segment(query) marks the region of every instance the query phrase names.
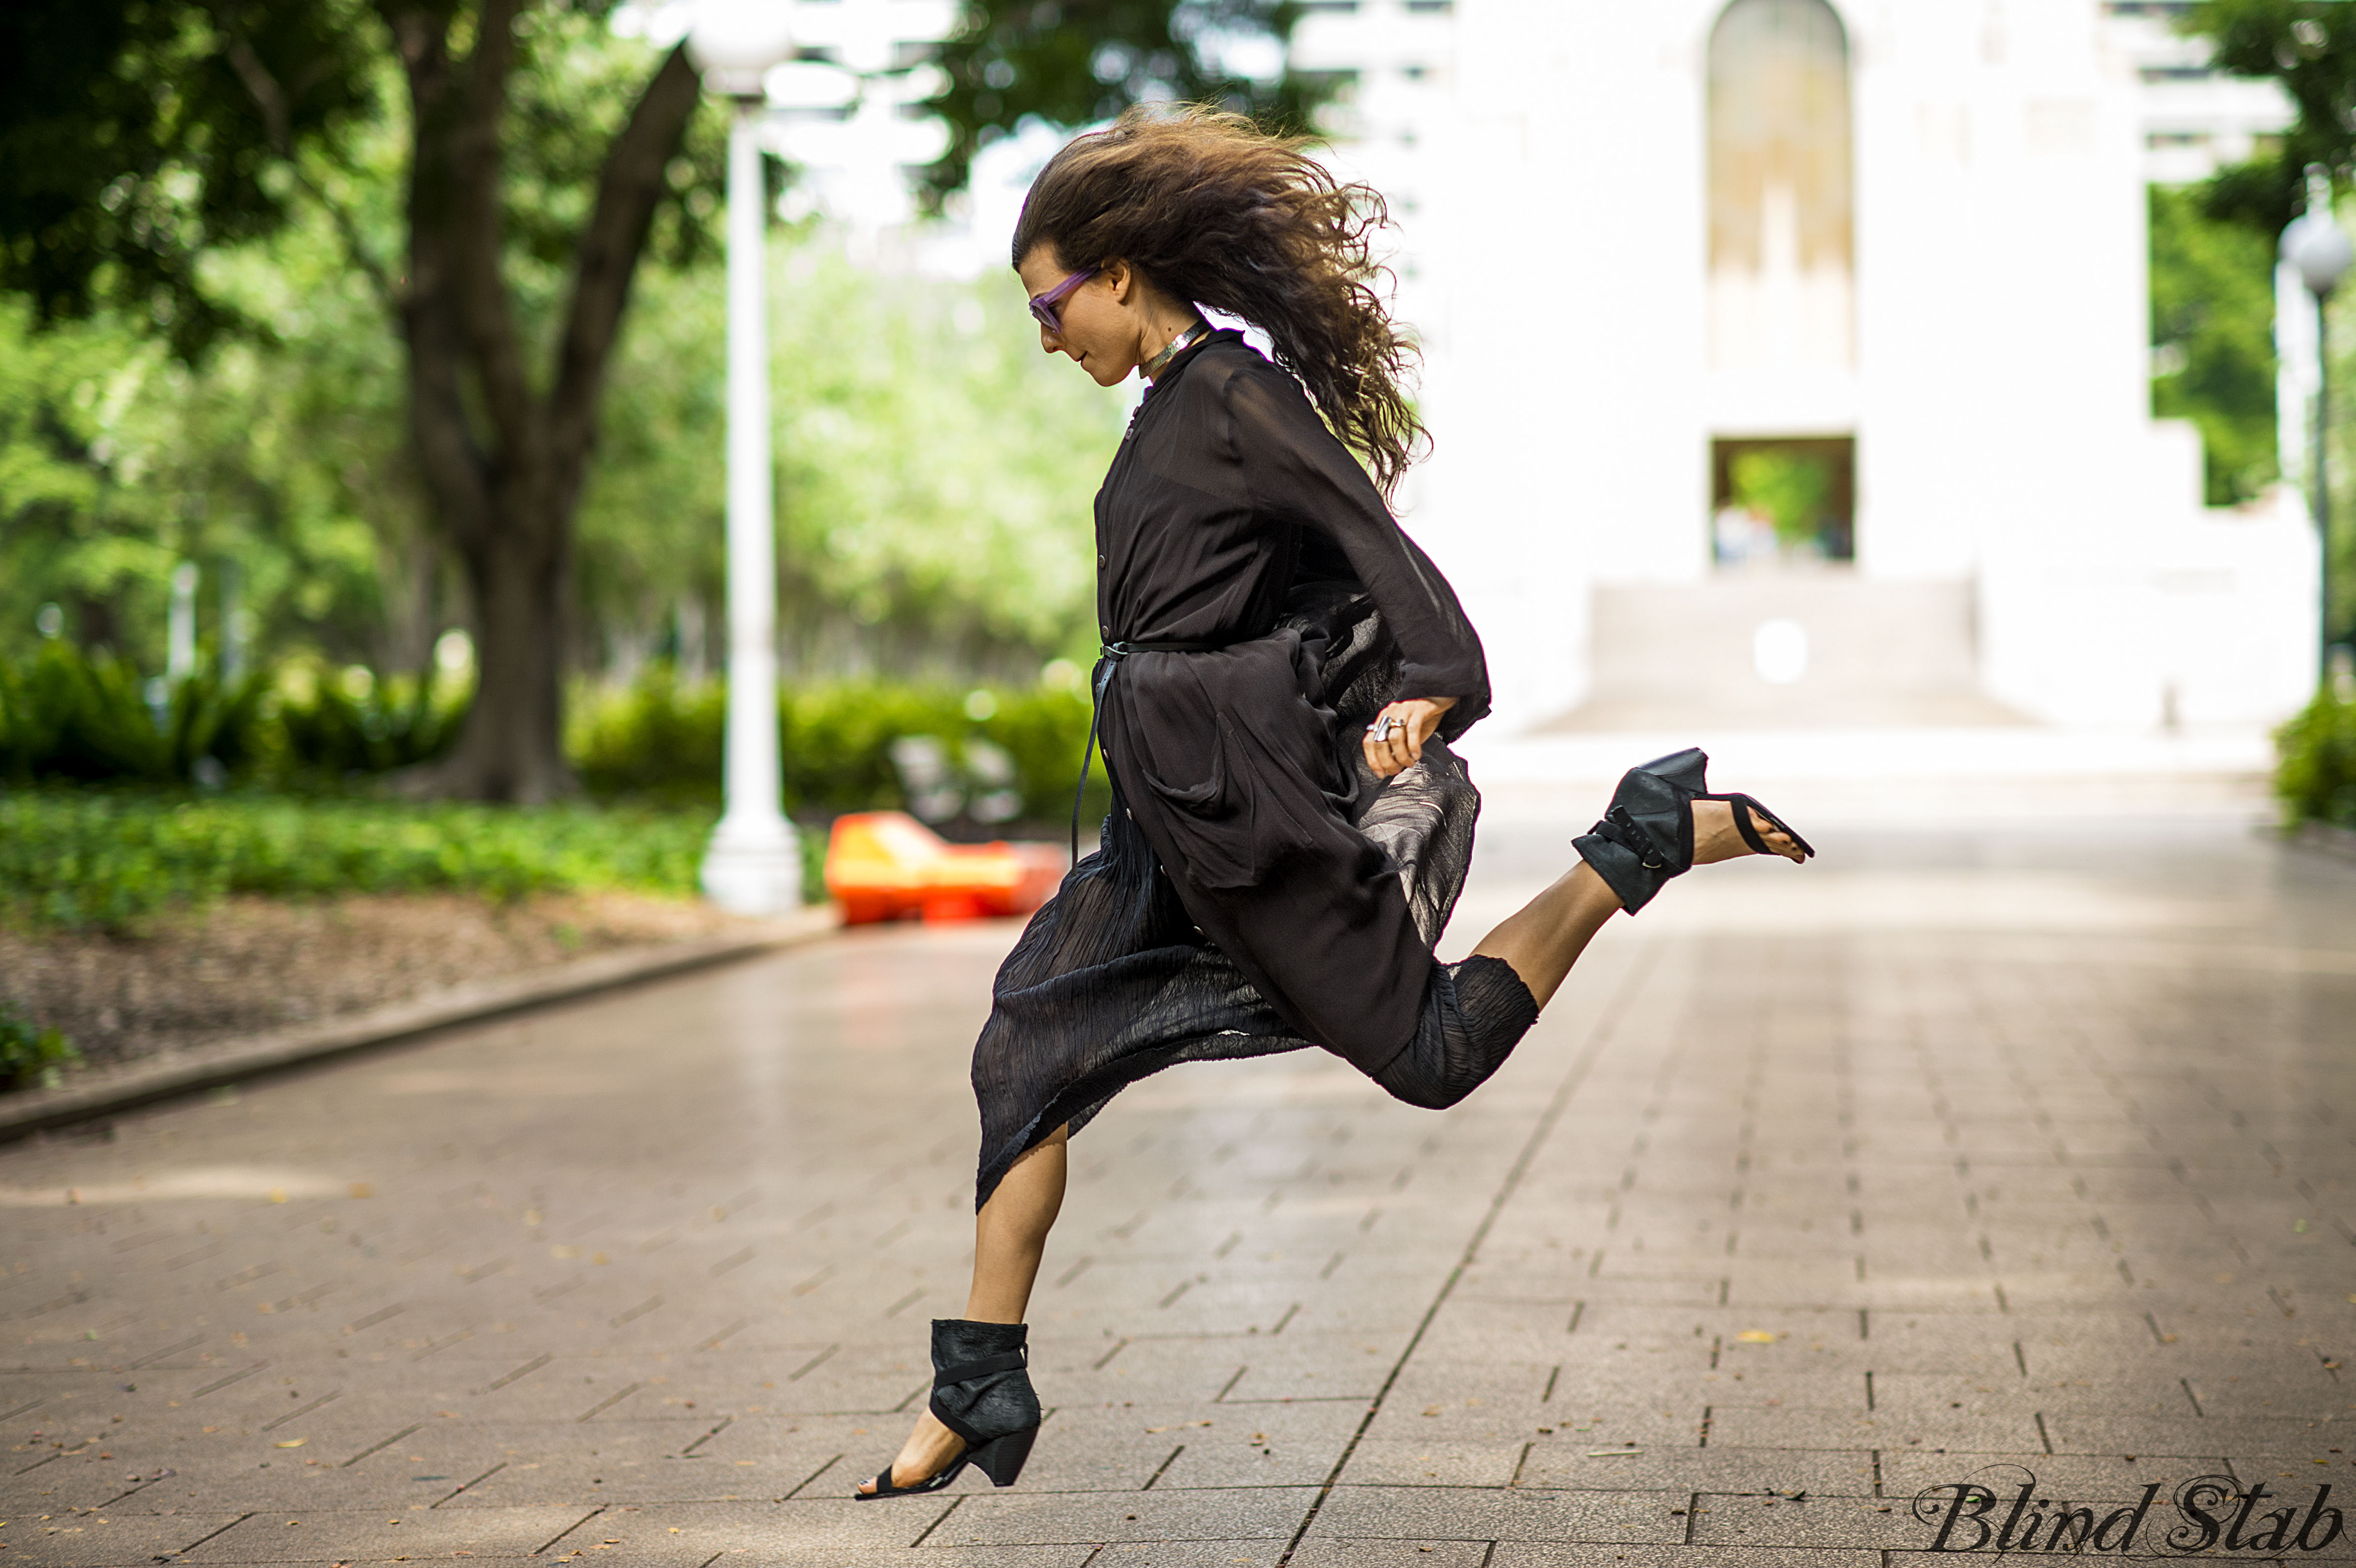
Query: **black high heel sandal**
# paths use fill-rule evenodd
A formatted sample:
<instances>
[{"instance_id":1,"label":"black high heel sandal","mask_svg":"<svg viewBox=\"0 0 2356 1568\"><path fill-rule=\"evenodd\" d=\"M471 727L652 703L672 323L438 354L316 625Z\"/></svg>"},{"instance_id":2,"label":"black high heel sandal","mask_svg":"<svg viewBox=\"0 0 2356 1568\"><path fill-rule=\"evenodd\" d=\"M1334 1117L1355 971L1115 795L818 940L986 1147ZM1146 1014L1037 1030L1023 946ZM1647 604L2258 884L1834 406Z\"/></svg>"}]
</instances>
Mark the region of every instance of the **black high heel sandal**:
<instances>
[{"instance_id":1,"label":"black high heel sandal","mask_svg":"<svg viewBox=\"0 0 2356 1568\"><path fill-rule=\"evenodd\" d=\"M931 1413L968 1445L943 1470L910 1486L894 1486L890 1465L873 1478L877 1489L852 1493L861 1499L935 1492L948 1487L969 1464L978 1467L997 1488L1011 1486L1019 1477L1038 1435L1042 1412L1027 1374L1027 1326L937 1318L932 1322L933 1389L927 1403Z\"/></svg>"},{"instance_id":2,"label":"black high heel sandal","mask_svg":"<svg viewBox=\"0 0 2356 1568\"><path fill-rule=\"evenodd\" d=\"M1692 869L1694 851L1693 801L1725 801L1734 805L1733 819L1746 844L1757 854L1773 853L1752 823L1753 816L1792 838L1804 858L1814 858L1813 847L1754 797L1744 793L1712 794L1706 786L1707 754L1696 747L1633 768L1622 778L1604 818L1573 842L1578 852L1600 875L1632 915L1651 900L1666 881Z\"/></svg>"}]
</instances>

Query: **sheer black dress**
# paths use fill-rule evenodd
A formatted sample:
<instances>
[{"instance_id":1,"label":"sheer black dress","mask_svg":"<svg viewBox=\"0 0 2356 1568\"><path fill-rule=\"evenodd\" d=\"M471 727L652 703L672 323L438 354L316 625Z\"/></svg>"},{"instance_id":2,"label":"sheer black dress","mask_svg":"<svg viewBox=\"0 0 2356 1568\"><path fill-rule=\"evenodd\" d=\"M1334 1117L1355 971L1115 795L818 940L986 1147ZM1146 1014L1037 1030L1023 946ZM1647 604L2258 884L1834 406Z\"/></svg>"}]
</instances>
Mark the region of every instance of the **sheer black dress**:
<instances>
[{"instance_id":1,"label":"sheer black dress","mask_svg":"<svg viewBox=\"0 0 2356 1568\"><path fill-rule=\"evenodd\" d=\"M1443 966L1432 955L1468 868L1480 797L1447 744L1488 710L1489 687L1481 645L1451 588L1395 520L1357 462L1322 422L1296 381L1230 332L1215 332L1173 361L1135 414L1096 501L1100 631L1108 648L1094 677L1099 728L1115 795L1099 848L1076 864L1001 966L972 1067L982 1126L977 1207L1023 1151L1067 1121L1075 1132L1127 1083L1173 1064L1320 1047L1342 1056L1403 1101L1451 1105L1496 1070L1536 1017L1536 1004L1507 964L1486 956ZM1385 702L1419 697L1457 699L1419 763L1383 782L1364 763L1361 735Z\"/></svg>"}]
</instances>

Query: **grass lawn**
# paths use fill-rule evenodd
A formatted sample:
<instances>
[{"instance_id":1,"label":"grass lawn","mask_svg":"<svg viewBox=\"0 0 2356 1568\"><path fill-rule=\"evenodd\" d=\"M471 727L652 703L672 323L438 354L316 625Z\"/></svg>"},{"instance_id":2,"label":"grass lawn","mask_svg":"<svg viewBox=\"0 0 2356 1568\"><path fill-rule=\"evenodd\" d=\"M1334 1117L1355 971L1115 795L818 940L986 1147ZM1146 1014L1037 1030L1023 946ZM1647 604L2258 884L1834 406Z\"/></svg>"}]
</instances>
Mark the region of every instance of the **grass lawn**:
<instances>
[{"instance_id":1,"label":"grass lawn","mask_svg":"<svg viewBox=\"0 0 2356 1568\"><path fill-rule=\"evenodd\" d=\"M717 813L706 808L504 807L258 795L209 797L118 791L34 790L0 794L0 1007L37 1030L59 1029L85 1059L98 1062L372 1007L466 981L509 975L601 949L712 933L740 923L695 899L696 870ZM825 837L805 832L812 885Z\"/></svg>"}]
</instances>

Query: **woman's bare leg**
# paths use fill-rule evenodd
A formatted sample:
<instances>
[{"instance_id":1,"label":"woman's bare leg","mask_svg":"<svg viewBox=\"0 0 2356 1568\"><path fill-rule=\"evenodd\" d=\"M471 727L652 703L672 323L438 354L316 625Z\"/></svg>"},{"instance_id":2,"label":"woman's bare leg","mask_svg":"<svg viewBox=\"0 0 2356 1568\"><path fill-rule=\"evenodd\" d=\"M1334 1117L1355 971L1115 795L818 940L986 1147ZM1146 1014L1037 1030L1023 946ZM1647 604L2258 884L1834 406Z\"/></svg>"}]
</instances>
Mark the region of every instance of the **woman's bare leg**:
<instances>
[{"instance_id":1,"label":"woman's bare leg","mask_svg":"<svg viewBox=\"0 0 2356 1568\"><path fill-rule=\"evenodd\" d=\"M975 1265L966 1314L969 1320L1012 1324L1023 1321L1050 1229L1058 1215L1066 1186L1068 1127L1060 1127L1019 1157L977 1216Z\"/></svg>"},{"instance_id":2,"label":"woman's bare leg","mask_svg":"<svg viewBox=\"0 0 2356 1568\"><path fill-rule=\"evenodd\" d=\"M1583 859L1544 891L1483 937L1474 950L1475 955L1502 958L1512 966L1539 1008L1544 1008L1590 941L1622 905L1599 875Z\"/></svg>"},{"instance_id":3,"label":"woman's bare leg","mask_svg":"<svg viewBox=\"0 0 2356 1568\"><path fill-rule=\"evenodd\" d=\"M975 1262L966 1314L969 1320L1001 1323L1023 1322L1050 1229L1058 1214L1066 1182L1068 1127L1060 1127L1019 1157L977 1215ZM922 1413L893 1467L894 1484L912 1484L938 1472L954 1459L965 1444L927 1411ZM875 1489L871 1480L861 1484L862 1492Z\"/></svg>"},{"instance_id":4,"label":"woman's bare leg","mask_svg":"<svg viewBox=\"0 0 2356 1568\"><path fill-rule=\"evenodd\" d=\"M1514 969L1541 1009L1546 1006L1591 938L1622 906L1617 897L1584 860L1486 935L1474 949L1475 954L1505 959ZM1696 866L1752 854L1735 824L1731 802L1701 800L1693 803ZM1754 826L1773 851L1796 861L1804 858L1788 836L1754 818Z\"/></svg>"},{"instance_id":5,"label":"woman's bare leg","mask_svg":"<svg viewBox=\"0 0 2356 1568\"><path fill-rule=\"evenodd\" d=\"M1021 1323L1066 1189L1068 1127L1061 1127L1019 1157L977 1216L975 1265L966 1311L970 1321ZM1543 1008L1587 944L1622 904L1596 872L1583 861L1483 938L1474 953L1505 959ZM940 1472L965 1445L927 1411L922 1413L891 1468L894 1484L910 1484ZM1696 801L1694 806L1697 866L1752 853L1734 825L1731 805L1727 802ZM1762 823L1754 824L1773 850L1795 860L1803 858L1789 837ZM874 1490L872 1480L859 1489Z\"/></svg>"}]
</instances>

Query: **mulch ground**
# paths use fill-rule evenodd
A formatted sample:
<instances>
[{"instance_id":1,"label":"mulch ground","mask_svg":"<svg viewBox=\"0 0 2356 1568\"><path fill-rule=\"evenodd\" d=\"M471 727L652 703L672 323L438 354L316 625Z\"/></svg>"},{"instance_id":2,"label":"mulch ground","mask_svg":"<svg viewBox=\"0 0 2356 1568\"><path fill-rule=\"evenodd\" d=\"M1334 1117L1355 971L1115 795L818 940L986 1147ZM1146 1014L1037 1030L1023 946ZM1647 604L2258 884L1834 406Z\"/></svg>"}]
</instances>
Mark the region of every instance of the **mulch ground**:
<instances>
[{"instance_id":1,"label":"mulch ground","mask_svg":"<svg viewBox=\"0 0 2356 1568\"><path fill-rule=\"evenodd\" d=\"M749 923L702 903L617 893L548 896L504 905L461 895L367 896L304 903L238 897L201 912L164 918L138 935L27 934L0 928L0 995L39 1023L60 1029L93 1065L359 1011L469 982L512 976L601 951L722 933Z\"/></svg>"}]
</instances>

